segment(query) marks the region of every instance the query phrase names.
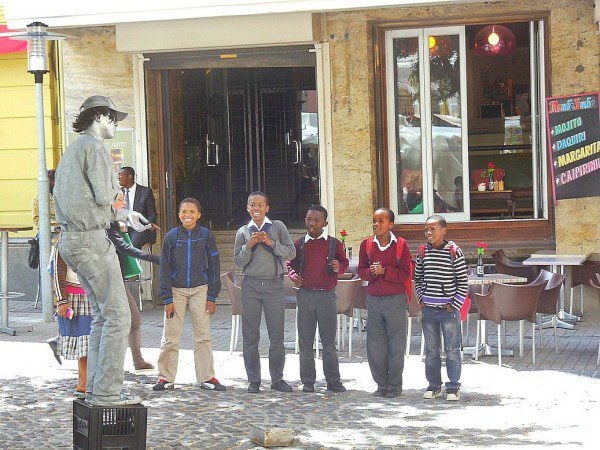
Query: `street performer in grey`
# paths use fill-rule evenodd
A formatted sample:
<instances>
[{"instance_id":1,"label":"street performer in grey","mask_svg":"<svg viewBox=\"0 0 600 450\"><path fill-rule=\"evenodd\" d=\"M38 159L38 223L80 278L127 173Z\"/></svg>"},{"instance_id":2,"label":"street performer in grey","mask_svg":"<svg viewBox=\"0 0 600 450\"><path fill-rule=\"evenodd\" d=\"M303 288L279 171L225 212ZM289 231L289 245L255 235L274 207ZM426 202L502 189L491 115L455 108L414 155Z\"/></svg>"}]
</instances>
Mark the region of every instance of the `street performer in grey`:
<instances>
[{"instance_id":1,"label":"street performer in grey","mask_svg":"<svg viewBox=\"0 0 600 450\"><path fill-rule=\"evenodd\" d=\"M61 226L61 235L58 247L62 257L77 275L92 307L93 319L90 336L87 371L86 402L93 405L114 406L140 403L140 398L122 391L124 376L124 360L131 319L119 263L114 247L106 233L111 221L127 220L129 225L140 232L151 226L140 213L124 209L125 204L113 167L113 162L103 140L114 138L117 123L128 115L119 111L108 97L96 95L88 98L82 105L73 124L73 129L80 134L79 138L66 149L57 168L54 195L56 217Z\"/></svg>"}]
</instances>

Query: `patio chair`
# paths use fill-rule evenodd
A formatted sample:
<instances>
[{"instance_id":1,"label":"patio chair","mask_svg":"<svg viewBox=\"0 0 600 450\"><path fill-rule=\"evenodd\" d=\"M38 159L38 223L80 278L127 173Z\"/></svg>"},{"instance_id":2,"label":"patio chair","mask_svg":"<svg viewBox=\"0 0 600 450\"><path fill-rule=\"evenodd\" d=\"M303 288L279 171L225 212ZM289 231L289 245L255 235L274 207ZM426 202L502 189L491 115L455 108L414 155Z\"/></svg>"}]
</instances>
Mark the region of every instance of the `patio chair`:
<instances>
[{"instance_id":1,"label":"patio chair","mask_svg":"<svg viewBox=\"0 0 600 450\"><path fill-rule=\"evenodd\" d=\"M358 288L363 284L361 278L354 278L350 280L339 280L335 290L337 298L336 302L337 312L337 330L338 328L337 341L338 349L344 349L345 334L348 329L348 356L352 356L352 349L353 311L354 302Z\"/></svg>"},{"instance_id":2,"label":"patio chair","mask_svg":"<svg viewBox=\"0 0 600 450\"><path fill-rule=\"evenodd\" d=\"M543 269L542 269L533 284L545 281L548 282L542 291L538 300L537 311L538 314L548 314L552 315L552 319L551 319L554 331L555 349L555 353L557 353L557 325L559 306L559 300L561 288L565 280L565 275L556 274ZM542 327L541 318L539 323L540 337L540 341L543 347Z\"/></svg>"},{"instance_id":3,"label":"patio chair","mask_svg":"<svg viewBox=\"0 0 600 450\"><path fill-rule=\"evenodd\" d=\"M242 313L241 296L241 288L237 282L236 274L232 271L230 271L221 275L222 284L224 284L228 293L232 308L231 315L232 313L232 318L229 353L232 353L234 349L237 350L237 346L239 334L240 318Z\"/></svg>"},{"instance_id":4,"label":"patio chair","mask_svg":"<svg viewBox=\"0 0 600 450\"><path fill-rule=\"evenodd\" d=\"M595 289L599 302L600 300L600 274L597 273L595 279L590 279L589 282L591 287ZM598 353L597 360L597 365L600 365L600 339L599 341Z\"/></svg>"},{"instance_id":5,"label":"patio chair","mask_svg":"<svg viewBox=\"0 0 600 450\"><path fill-rule=\"evenodd\" d=\"M580 315L583 315L584 303L584 295L583 286L591 286L590 281L594 279L596 274L600 274L600 261L585 261L582 266L572 266L572 284L570 292L570 300L569 313L573 314L574 289L576 286L580 286Z\"/></svg>"},{"instance_id":6,"label":"patio chair","mask_svg":"<svg viewBox=\"0 0 600 450\"><path fill-rule=\"evenodd\" d=\"M533 337L532 341L533 347L532 360L535 365L535 338L536 310L541 291L543 290L547 282L542 282L532 283L525 285L513 285L492 283L490 289L487 294L475 294L480 317L479 317L476 335L476 348L479 348L480 332L480 328L479 321L485 319L490 320L497 324L498 332L498 337L497 341L498 349L498 364L501 365L501 349L502 342L501 335L502 321L520 321L527 320L532 323L532 329ZM520 333L520 350L522 350L522 342L523 338L522 333Z\"/></svg>"},{"instance_id":7,"label":"patio chair","mask_svg":"<svg viewBox=\"0 0 600 450\"><path fill-rule=\"evenodd\" d=\"M412 329L412 319L422 317L422 307L418 300L417 296L413 286L412 300L408 304L408 313L407 330L407 334L405 356L408 356L410 353L410 349ZM421 332L421 357L424 350L424 343L423 335Z\"/></svg>"},{"instance_id":8,"label":"patio chair","mask_svg":"<svg viewBox=\"0 0 600 450\"><path fill-rule=\"evenodd\" d=\"M540 268L536 266L524 266L521 262L510 259L506 254L502 248L492 253L492 258L496 266L497 272L517 276L526 277L528 282L531 283L539 275Z\"/></svg>"},{"instance_id":9,"label":"patio chair","mask_svg":"<svg viewBox=\"0 0 600 450\"><path fill-rule=\"evenodd\" d=\"M357 290L353 307L354 311L354 319L353 321L357 323L357 326L359 335L359 339L362 345L363 340L362 333L364 332L364 328L362 314L362 310L367 310L366 300L367 294L367 290L366 286L360 285Z\"/></svg>"}]
</instances>

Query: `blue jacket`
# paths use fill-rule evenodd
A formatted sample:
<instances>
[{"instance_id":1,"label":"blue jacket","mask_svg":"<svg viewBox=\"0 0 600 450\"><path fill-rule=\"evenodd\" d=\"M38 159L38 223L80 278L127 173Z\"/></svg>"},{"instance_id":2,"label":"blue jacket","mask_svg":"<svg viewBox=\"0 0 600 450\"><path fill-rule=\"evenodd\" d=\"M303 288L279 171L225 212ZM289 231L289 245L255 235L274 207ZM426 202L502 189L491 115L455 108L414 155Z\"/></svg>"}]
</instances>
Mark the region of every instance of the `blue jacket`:
<instances>
[{"instance_id":1,"label":"blue jacket","mask_svg":"<svg viewBox=\"0 0 600 450\"><path fill-rule=\"evenodd\" d=\"M190 288L208 284L207 300L215 302L221 288L220 273L220 263L219 254L214 236L208 229L198 225L192 231L180 226L169 231L164 237L160 259L160 274L159 281L161 298L164 304L172 303L172 287Z\"/></svg>"}]
</instances>

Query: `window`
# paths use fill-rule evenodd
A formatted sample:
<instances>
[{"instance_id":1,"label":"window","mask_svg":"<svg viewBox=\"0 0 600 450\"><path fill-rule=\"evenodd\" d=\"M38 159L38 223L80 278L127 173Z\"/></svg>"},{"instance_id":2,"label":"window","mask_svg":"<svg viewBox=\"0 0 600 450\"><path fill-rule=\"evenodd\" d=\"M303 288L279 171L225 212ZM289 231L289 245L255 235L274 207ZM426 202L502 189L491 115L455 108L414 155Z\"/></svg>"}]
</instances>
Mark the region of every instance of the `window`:
<instances>
[{"instance_id":1,"label":"window","mask_svg":"<svg viewBox=\"0 0 600 450\"><path fill-rule=\"evenodd\" d=\"M506 56L474 49L475 38L482 29L487 39L494 40L486 28L487 24L385 31L388 171L390 204L398 211L397 222L421 222L430 214L441 214L451 221L531 219L547 217L544 127L541 104L544 97L543 34L542 21L501 24L514 37L515 47ZM507 38L499 32L501 40Z\"/></svg>"}]
</instances>

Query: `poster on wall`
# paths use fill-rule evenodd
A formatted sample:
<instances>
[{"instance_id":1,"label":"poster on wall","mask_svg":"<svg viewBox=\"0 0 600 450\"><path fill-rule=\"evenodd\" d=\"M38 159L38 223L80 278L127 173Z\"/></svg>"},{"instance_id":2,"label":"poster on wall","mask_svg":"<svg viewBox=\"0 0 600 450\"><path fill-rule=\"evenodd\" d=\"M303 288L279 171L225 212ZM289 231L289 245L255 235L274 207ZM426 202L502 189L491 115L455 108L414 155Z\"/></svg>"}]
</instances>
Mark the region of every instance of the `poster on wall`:
<instances>
[{"instance_id":1,"label":"poster on wall","mask_svg":"<svg viewBox=\"0 0 600 450\"><path fill-rule=\"evenodd\" d=\"M599 107L600 93L596 92L559 97L550 97L546 99L546 117L548 141L548 150L552 169L553 189L555 201L563 199L600 196L600 111Z\"/></svg>"},{"instance_id":2,"label":"poster on wall","mask_svg":"<svg viewBox=\"0 0 600 450\"><path fill-rule=\"evenodd\" d=\"M117 128L114 138L109 140L103 141L110 151L114 164L115 172L118 172L121 167L125 166L129 166L133 167L133 157L135 148L134 129L130 128ZM67 132L67 145L78 139L79 134L74 132Z\"/></svg>"}]
</instances>

